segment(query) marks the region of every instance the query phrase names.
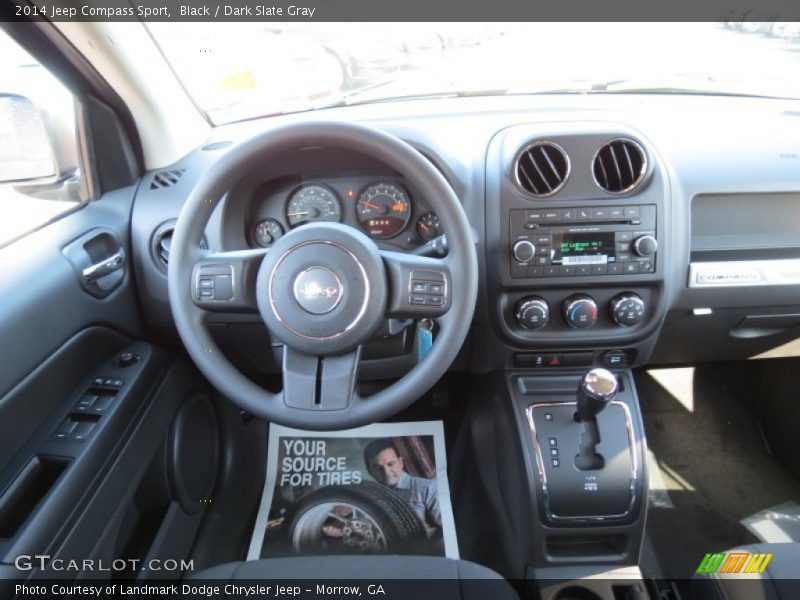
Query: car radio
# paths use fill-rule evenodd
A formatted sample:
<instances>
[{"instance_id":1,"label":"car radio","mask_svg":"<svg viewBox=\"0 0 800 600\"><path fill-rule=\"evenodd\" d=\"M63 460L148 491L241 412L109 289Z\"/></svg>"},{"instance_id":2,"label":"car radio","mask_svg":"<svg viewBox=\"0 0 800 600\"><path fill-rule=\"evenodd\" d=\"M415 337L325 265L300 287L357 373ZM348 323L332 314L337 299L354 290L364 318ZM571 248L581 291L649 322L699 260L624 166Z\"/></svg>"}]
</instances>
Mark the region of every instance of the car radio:
<instances>
[{"instance_id":1,"label":"car radio","mask_svg":"<svg viewBox=\"0 0 800 600\"><path fill-rule=\"evenodd\" d=\"M511 256L510 275L515 279L550 277L629 275L653 273L656 267L657 238L656 233L656 205L636 205L620 207L615 206L541 209L515 209L510 211L510 252Z\"/></svg>"}]
</instances>

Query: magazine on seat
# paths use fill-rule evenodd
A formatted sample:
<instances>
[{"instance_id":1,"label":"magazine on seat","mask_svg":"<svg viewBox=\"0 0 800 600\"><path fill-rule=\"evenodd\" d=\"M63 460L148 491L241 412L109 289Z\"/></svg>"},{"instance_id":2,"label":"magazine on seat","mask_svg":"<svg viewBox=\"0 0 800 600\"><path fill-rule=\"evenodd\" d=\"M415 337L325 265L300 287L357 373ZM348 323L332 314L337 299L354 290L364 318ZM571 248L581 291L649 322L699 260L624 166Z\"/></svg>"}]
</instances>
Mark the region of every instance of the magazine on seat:
<instances>
[{"instance_id":1,"label":"magazine on seat","mask_svg":"<svg viewBox=\"0 0 800 600\"><path fill-rule=\"evenodd\" d=\"M381 423L355 429L331 432L315 432L270 425L265 485L247 559L303 555L396 554L459 557L448 482L443 428L440 420L423 422Z\"/></svg>"}]
</instances>

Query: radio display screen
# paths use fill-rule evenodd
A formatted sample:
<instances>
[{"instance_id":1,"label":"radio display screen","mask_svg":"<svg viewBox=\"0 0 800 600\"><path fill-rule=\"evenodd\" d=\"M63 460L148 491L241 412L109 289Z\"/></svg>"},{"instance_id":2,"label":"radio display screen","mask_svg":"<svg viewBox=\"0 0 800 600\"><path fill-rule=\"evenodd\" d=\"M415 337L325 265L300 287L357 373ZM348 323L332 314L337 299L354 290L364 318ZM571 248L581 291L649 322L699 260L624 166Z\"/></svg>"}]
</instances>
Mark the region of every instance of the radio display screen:
<instances>
[{"instance_id":1,"label":"radio display screen","mask_svg":"<svg viewBox=\"0 0 800 600\"><path fill-rule=\"evenodd\" d=\"M567 265L594 264L605 264L609 262L614 262L615 254L615 232L594 232L592 233L564 233L553 240L553 263Z\"/></svg>"}]
</instances>

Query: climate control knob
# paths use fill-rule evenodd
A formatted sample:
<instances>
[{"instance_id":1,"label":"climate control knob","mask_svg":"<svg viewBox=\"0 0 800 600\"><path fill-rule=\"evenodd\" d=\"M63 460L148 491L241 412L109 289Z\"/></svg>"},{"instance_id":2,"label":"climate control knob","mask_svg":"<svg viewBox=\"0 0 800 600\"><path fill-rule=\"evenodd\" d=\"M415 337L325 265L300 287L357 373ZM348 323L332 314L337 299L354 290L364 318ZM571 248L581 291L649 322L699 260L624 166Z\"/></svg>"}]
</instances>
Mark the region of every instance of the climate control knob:
<instances>
[{"instance_id":1,"label":"climate control knob","mask_svg":"<svg viewBox=\"0 0 800 600\"><path fill-rule=\"evenodd\" d=\"M583 294L576 294L566 299L563 304L562 309L563 317L567 324L574 328L582 329L591 327L596 323L598 314L598 308L594 299L587 295Z\"/></svg>"},{"instance_id":2,"label":"climate control knob","mask_svg":"<svg viewBox=\"0 0 800 600\"><path fill-rule=\"evenodd\" d=\"M634 293L624 293L618 295L611 300L610 305L610 315L614 322L621 326L633 326L638 324L643 320L646 308L645 302L641 297Z\"/></svg>"},{"instance_id":3,"label":"climate control knob","mask_svg":"<svg viewBox=\"0 0 800 600\"><path fill-rule=\"evenodd\" d=\"M516 306L515 315L518 322L523 328L531 330L538 330L544 327L547 323L549 319L549 307L547 303L543 298L535 296L528 296L520 300Z\"/></svg>"},{"instance_id":4,"label":"climate control knob","mask_svg":"<svg viewBox=\"0 0 800 600\"><path fill-rule=\"evenodd\" d=\"M527 262L534 258L535 254L535 247L533 243L527 240L520 240L513 245L512 252L515 259L520 262Z\"/></svg>"},{"instance_id":5,"label":"climate control knob","mask_svg":"<svg viewBox=\"0 0 800 600\"><path fill-rule=\"evenodd\" d=\"M633 242L632 247L634 252L641 257L647 257L655 254L658 246L656 239L650 235L645 235L636 238Z\"/></svg>"}]
</instances>

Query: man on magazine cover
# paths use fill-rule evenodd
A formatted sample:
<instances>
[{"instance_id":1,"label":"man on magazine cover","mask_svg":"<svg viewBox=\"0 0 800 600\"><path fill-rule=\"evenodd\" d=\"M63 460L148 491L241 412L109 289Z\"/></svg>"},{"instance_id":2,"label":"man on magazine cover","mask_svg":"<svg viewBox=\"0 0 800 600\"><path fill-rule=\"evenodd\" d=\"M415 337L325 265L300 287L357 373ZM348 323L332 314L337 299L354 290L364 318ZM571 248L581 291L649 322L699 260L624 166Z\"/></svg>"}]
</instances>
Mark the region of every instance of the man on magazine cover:
<instances>
[{"instance_id":1,"label":"man on magazine cover","mask_svg":"<svg viewBox=\"0 0 800 600\"><path fill-rule=\"evenodd\" d=\"M391 439L382 437L371 442L364 448L364 461L369 472L376 481L391 488L405 500L419 517L425 528L426 534L429 539L441 532L442 521L439 502L437 481L421 477L413 477L406 472L403 459Z\"/></svg>"}]
</instances>

